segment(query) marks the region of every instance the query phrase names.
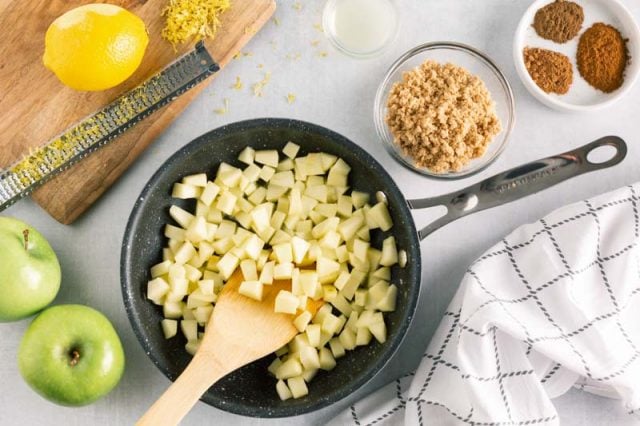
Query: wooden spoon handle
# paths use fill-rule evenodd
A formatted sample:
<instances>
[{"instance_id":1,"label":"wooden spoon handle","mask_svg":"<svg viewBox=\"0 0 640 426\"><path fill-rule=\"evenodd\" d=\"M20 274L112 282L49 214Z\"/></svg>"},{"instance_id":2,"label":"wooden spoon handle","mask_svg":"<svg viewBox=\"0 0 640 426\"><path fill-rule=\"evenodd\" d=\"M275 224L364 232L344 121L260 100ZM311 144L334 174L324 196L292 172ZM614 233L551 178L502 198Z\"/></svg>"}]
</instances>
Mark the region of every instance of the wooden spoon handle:
<instances>
[{"instance_id":1,"label":"wooden spoon handle","mask_svg":"<svg viewBox=\"0 0 640 426\"><path fill-rule=\"evenodd\" d=\"M148 410L138 421L135 425L144 426L177 425L207 390L221 378L233 370L223 366L215 361L214 357L200 356L196 354L188 366L178 378Z\"/></svg>"}]
</instances>

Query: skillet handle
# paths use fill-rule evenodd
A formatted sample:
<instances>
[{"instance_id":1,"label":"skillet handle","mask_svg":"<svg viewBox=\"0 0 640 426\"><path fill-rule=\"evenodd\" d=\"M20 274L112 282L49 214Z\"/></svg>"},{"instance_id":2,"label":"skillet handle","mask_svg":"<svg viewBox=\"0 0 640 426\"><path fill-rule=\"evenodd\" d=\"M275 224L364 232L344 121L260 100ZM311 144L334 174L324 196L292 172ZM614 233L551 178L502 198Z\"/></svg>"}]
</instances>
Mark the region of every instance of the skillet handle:
<instances>
[{"instance_id":1,"label":"skillet handle","mask_svg":"<svg viewBox=\"0 0 640 426\"><path fill-rule=\"evenodd\" d=\"M531 162L506 171L458 191L440 196L407 201L411 209L419 209L442 205L447 206L447 213L418 232L421 240L443 226L457 219L473 213L511 202L555 185L570 178L589 172L606 168L619 164L625 157L627 153L627 145L621 138L614 136L606 136L579 148L565 153ZM603 146L612 146L616 151L615 155L606 161L598 163L591 162L586 158L592 151Z\"/></svg>"}]
</instances>

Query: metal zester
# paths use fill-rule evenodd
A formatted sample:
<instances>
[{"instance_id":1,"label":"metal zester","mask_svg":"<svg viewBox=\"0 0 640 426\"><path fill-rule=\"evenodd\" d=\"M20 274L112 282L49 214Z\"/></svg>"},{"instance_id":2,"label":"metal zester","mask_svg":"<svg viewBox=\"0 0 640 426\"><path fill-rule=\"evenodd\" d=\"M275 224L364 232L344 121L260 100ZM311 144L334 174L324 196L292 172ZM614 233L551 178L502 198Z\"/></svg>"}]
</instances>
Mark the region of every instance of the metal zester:
<instances>
[{"instance_id":1,"label":"metal zester","mask_svg":"<svg viewBox=\"0 0 640 426\"><path fill-rule=\"evenodd\" d=\"M5 209L57 174L66 169L100 147L105 145L152 113L169 103L217 71L219 67L200 41L193 50L178 58L162 70L100 110L68 128L63 133L31 152L22 159L6 169L0 171L0 211Z\"/></svg>"}]
</instances>

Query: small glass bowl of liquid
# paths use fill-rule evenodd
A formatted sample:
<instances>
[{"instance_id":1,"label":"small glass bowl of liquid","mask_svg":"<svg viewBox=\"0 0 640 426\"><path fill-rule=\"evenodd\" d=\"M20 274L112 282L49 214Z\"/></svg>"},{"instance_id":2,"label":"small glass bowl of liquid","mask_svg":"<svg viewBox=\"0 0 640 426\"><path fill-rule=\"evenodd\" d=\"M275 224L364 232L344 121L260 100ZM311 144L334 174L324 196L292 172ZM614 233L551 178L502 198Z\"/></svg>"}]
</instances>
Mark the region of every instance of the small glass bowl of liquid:
<instances>
[{"instance_id":1,"label":"small glass bowl of liquid","mask_svg":"<svg viewBox=\"0 0 640 426\"><path fill-rule=\"evenodd\" d=\"M323 13L323 28L327 37L337 49L351 56L362 58L372 57L381 53L394 39L398 30L398 14L395 5L392 0L328 0L325 5Z\"/></svg>"}]
</instances>

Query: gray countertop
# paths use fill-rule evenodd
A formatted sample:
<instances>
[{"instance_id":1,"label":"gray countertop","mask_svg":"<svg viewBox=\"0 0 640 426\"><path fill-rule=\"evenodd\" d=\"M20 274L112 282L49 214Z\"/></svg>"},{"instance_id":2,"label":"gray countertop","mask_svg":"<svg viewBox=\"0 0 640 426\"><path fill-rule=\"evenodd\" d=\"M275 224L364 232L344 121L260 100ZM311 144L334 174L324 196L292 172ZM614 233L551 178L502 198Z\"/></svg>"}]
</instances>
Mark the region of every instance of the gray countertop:
<instances>
[{"instance_id":1,"label":"gray countertop","mask_svg":"<svg viewBox=\"0 0 640 426\"><path fill-rule=\"evenodd\" d=\"M45 401L29 389L18 373L16 357L19 341L29 321L0 325L0 424L46 424L83 425L132 424L170 383L152 364L134 336L123 307L119 279L120 247L127 217L141 189L156 169L175 151L206 130L239 120L266 116L299 118L325 126L345 135L368 150L390 172L408 198L428 197L452 191L519 164L568 150L604 135L617 134L629 142L629 157L617 168L585 175L518 202L464 218L435 233L422 243L423 288L417 316L399 353L369 386L352 396L353 400L415 367L469 263L507 233L524 223L532 222L557 207L637 181L640 177L638 138L638 85L625 99L605 111L587 114L558 113L545 107L532 98L519 81L512 62L511 42L519 19L530 2L522 0L397 0L401 10L402 27L396 42L380 57L367 60L350 59L333 49L314 25L320 22L322 2L301 0L302 9L293 8L293 1L280 1L276 13L280 25L270 21L244 51L249 54L233 61L87 214L70 227L57 223L29 199L22 201L2 214L18 217L42 231L58 254L63 270L63 284L55 303L83 303L101 310L112 320L124 343L127 359L126 373L117 389L101 401L83 408L63 408ZM452 182L429 180L405 170L386 154L376 136L372 120L373 96L388 66L402 53L420 42L455 39L487 52L503 70L516 92L517 123L508 148L491 167L473 178ZM627 417L617 402L573 390L556 400L563 425L632 425L634 421ZM348 403L348 399L326 409L301 417L272 421L234 416L199 402L183 424L322 424ZM252 96L251 85L263 78L266 71L272 74L261 98ZM437 211L420 211L414 215L418 226L434 218ZM624 0L636 17L640 15L640 2ZM214 111L223 107L225 97L229 99L229 111L221 116ZM230 88L238 75L245 86L239 91ZM287 104L286 95L295 93L295 103Z\"/></svg>"}]
</instances>

